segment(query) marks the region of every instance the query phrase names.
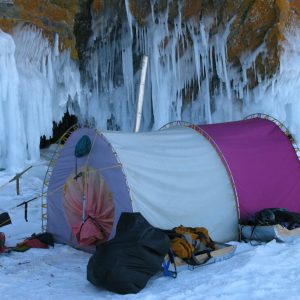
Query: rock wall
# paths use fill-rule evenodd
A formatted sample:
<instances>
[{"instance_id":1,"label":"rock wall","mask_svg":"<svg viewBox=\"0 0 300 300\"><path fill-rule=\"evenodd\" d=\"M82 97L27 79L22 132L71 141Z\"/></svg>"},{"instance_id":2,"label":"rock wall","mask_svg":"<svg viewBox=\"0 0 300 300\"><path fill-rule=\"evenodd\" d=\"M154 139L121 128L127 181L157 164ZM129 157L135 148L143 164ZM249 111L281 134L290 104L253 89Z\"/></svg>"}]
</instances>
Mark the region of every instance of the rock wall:
<instances>
[{"instance_id":1,"label":"rock wall","mask_svg":"<svg viewBox=\"0 0 300 300\"><path fill-rule=\"evenodd\" d=\"M19 26L31 24L43 30L45 36L52 42L54 38L54 33L59 33L61 45L61 50L67 48L71 48L72 57L77 59L77 52L75 46L76 41L74 31L75 16L80 12L80 5L78 4L86 1L72 0L14 0L8 1L2 0L0 3L0 28L10 34L15 26Z\"/></svg>"},{"instance_id":2,"label":"rock wall","mask_svg":"<svg viewBox=\"0 0 300 300\"><path fill-rule=\"evenodd\" d=\"M258 55L256 63L262 74L272 75L278 67L280 49L279 45L284 36L284 31L290 24L291 19L298 16L300 11L300 3L296 0L240 0L236 1L226 0L184 0L182 10L182 22L191 19L200 19L206 15L214 15L217 20L215 27L224 26L229 20L233 19L228 40L228 60L238 66L243 54L252 52L265 42L268 52L268 57L263 61ZM61 49L71 48L72 57L81 61L86 59L86 47L91 31L91 12L100 15L108 9L111 10L118 22L124 22L125 10L125 2L121 0L30 0L1 0L0 5L0 27L3 31L12 32L14 27L24 24L32 24L43 30L44 34L52 41L55 33L59 33L61 45ZM129 6L132 14L140 26L144 26L151 12L151 0L129 0ZM172 1L169 5L167 0L157 0L154 6L154 12L169 10L169 26L172 26L172 20L178 16L178 1Z\"/></svg>"},{"instance_id":3,"label":"rock wall","mask_svg":"<svg viewBox=\"0 0 300 300\"><path fill-rule=\"evenodd\" d=\"M53 123L63 121L61 126L77 120L65 112L75 115L83 123L87 122L99 128L131 131L134 121L140 62L145 52L150 57L146 81L142 123L142 130L158 129L169 121L182 120L199 123L221 122L240 119L249 114L259 112L270 114L284 122L295 132L300 132L298 90L300 62L298 55L300 40L299 29L295 31L290 30L298 21L300 13L300 1L294 0L74 0L0 0L0 29L6 33L0 32L0 68L1 74L9 74L0 78L0 113L7 118L0 118L0 124L8 136L21 135L20 140L18 167L25 158L34 160L38 157L40 136L53 137ZM9 166L8 161L16 161L17 154L5 149L5 136L0 141L0 165ZM18 109L21 123L15 126L13 119L5 113L7 97L15 106L12 116ZM13 79L10 73L11 69L16 71ZM12 138L10 145L13 150L15 142ZM10 51L6 51L6 45L10 45ZM26 134L19 134L25 128Z\"/></svg>"},{"instance_id":4,"label":"rock wall","mask_svg":"<svg viewBox=\"0 0 300 300\"><path fill-rule=\"evenodd\" d=\"M182 17L183 22L189 19L198 20L208 15L213 15L216 19L215 28L212 32L216 31L218 27L223 27L232 19L227 47L229 61L238 67L241 63L241 59L245 53L253 53L260 45L265 44L267 48L268 54L264 61L260 55L256 60L256 66L260 71L263 76L274 74L278 67L280 52L280 43L284 38L284 33L286 28L291 25L291 21L299 16L300 8L300 2L295 0L240 0L236 1L226 0L183 0ZM148 17L151 13L151 8L149 0L142 1L138 0L130 0L130 8L133 15L141 26L145 24ZM178 1L172 1L171 7L169 7L169 21L172 25L172 20L178 16ZM154 11L164 11L167 7L168 1L160 0L154 7Z\"/></svg>"}]
</instances>

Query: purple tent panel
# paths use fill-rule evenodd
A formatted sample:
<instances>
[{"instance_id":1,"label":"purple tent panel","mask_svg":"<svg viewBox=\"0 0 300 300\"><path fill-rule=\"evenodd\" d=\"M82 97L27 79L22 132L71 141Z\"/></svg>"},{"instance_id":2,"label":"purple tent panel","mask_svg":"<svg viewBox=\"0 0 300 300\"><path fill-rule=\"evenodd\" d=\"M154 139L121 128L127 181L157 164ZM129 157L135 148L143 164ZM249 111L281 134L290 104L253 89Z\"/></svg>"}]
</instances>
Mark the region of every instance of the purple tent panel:
<instances>
[{"instance_id":1,"label":"purple tent panel","mask_svg":"<svg viewBox=\"0 0 300 300\"><path fill-rule=\"evenodd\" d=\"M83 166L87 164L92 168L99 171L111 191L115 209L114 216L115 218L111 234L111 238L115 233L116 227L119 217L122 212L132 212L132 207L126 182L123 172L110 145L105 138L94 129L81 128L72 133L67 141L61 151L52 174L49 184L47 200L47 212L48 216L47 231L53 234L56 241L59 242L79 246L75 236L73 235L63 207L63 191L64 185L70 175L75 173L76 165L76 160L74 154L74 150L77 143L83 135L89 136L92 142L92 150L89 155L77 159L77 166L78 170Z\"/></svg>"},{"instance_id":2,"label":"purple tent panel","mask_svg":"<svg viewBox=\"0 0 300 300\"><path fill-rule=\"evenodd\" d=\"M256 212L262 209L279 207L300 213L300 164L298 158L292 145L288 138L275 123L264 119L255 118L253 119L235 122L205 125L198 125L195 129L204 132L217 146L222 153L229 167L235 185L240 213L240 218L243 220L247 219Z\"/></svg>"}]
</instances>

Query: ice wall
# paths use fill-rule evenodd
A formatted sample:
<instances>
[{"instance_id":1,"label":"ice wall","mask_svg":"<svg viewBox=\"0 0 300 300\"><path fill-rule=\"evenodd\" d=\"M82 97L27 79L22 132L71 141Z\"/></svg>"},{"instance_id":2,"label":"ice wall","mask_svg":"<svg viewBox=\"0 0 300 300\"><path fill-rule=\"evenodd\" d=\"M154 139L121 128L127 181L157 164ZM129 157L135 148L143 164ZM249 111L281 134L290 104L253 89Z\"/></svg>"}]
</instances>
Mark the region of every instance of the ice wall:
<instances>
[{"instance_id":1,"label":"ice wall","mask_svg":"<svg viewBox=\"0 0 300 300\"><path fill-rule=\"evenodd\" d=\"M101 128L119 129L128 131L132 130L135 114L135 102L138 80L137 66L143 53L149 55L149 67L147 75L144 108L142 122L142 130L158 129L169 121L183 120L195 123L207 123L229 121L240 119L252 113L260 112L272 115L286 124L300 138L299 130L300 122L297 118L300 104L297 100L297 90L299 89L300 31L299 27L292 32L288 33L280 63L280 70L270 78L263 79L256 70L255 61L259 54L263 59L268 55L264 43L251 53L245 53L240 57L241 67L236 68L229 63L227 55L227 41L233 19L223 27L216 27L216 16L212 15L204 17L200 20L193 19L182 23L180 1L178 7L178 16L170 24L168 8L164 12L154 13L156 0L150 1L153 11L142 28L131 14L129 0L124 0L126 15L122 22L109 14L93 17L93 35L90 41L91 58L87 66L87 72L91 77L87 97L90 106L86 106L85 115L92 123ZM256 88L249 87L253 84L247 74L250 68L257 83Z\"/></svg>"},{"instance_id":2,"label":"ice wall","mask_svg":"<svg viewBox=\"0 0 300 300\"><path fill-rule=\"evenodd\" d=\"M142 126L142 130L158 129L165 124L171 121L183 119L187 121L198 123L209 123L219 121L237 119L241 117L240 100L235 97L235 92L232 87L232 81L236 80L237 72L228 65L226 45L231 23L230 21L225 28L220 28L218 32L212 34L211 29L216 21L215 16L208 16L199 21L192 20L183 23L181 17L181 9L178 5L178 16L170 27L168 8L165 12L154 13L155 1L151 1L152 13L149 17L145 26L140 27L131 14L128 1L125 0L126 18L118 28L103 17L94 16L93 23L93 36L90 42L91 58L87 67L87 72L92 79L89 88L91 92L89 106L86 111L86 117L92 120L98 127L105 128L108 122L112 128L130 131L133 126L135 115L135 101L139 75L133 66L140 62L140 58L146 53L149 57L149 68L147 76Z\"/></svg>"},{"instance_id":3,"label":"ice wall","mask_svg":"<svg viewBox=\"0 0 300 300\"><path fill-rule=\"evenodd\" d=\"M51 137L53 121L60 121L70 102L77 101L80 105L80 76L77 66L72 62L68 51L58 52L59 42L57 35L52 46L43 35L41 31L29 26L15 29L12 36L0 31L0 147L0 166L6 168L14 170L21 169L26 160L35 161L39 159L39 145L41 136Z\"/></svg>"},{"instance_id":4,"label":"ice wall","mask_svg":"<svg viewBox=\"0 0 300 300\"><path fill-rule=\"evenodd\" d=\"M262 78L256 70L255 61L259 54L263 58L267 56L267 50L263 44L251 53L244 53L240 59L241 65L238 69L230 64L227 57L227 44L233 18L223 27L216 27L216 16L212 15L183 22L181 18L182 7L178 6L177 18L170 22L168 10L156 13L154 7L156 0L151 0L152 12L148 17L145 26L141 27L131 14L128 0L124 0L124 16L114 15L111 10L101 16L94 14L92 22L92 34L88 46L90 59L86 62L85 81L81 84L78 67L70 58L69 50L61 51L58 36L54 37L53 43L43 36L42 32L30 26L17 28L11 36L0 30L0 167L19 169L26 160L35 161L39 158L39 146L40 136L51 137L53 121L59 122L67 108L72 113L76 113L81 120L102 129L111 129L129 131L133 129L136 105L136 93L138 88L139 66L143 54L147 54L149 58L142 123L142 130L154 130L171 121L182 120L197 123L209 123L236 120L257 112L269 114L283 122L290 128L297 141L300 142L300 103L297 98L300 85L300 27L296 27L288 32L283 47L279 71L270 78ZM258 84L254 89L250 87L250 79L248 75L250 68Z\"/></svg>"},{"instance_id":5,"label":"ice wall","mask_svg":"<svg viewBox=\"0 0 300 300\"><path fill-rule=\"evenodd\" d=\"M11 36L0 31L0 160L1 166L9 166L14 165L19 166L23 164L25 157L25 143L23 123L23 117L19 101L19 91L18 89L20 80L18 72L16 67L16 63L14 54L15 50L15 45Z\"/></svg>"},{"instance_id":6,"label":"ice wall","mask_svg":"<svg viewBox=\"0 0 300 300\"><path fill-rule=\"evenodd\" d=\"M283 50L280 60L280 67L278 72L272 78L261 80L260 84L253 90L248 89L244 96L244 99L242 109L242 115L247 115L258 112L262 112L270 115L276 118L285 124L289 129L296 140L298 145L300 144L300 103L299 99L300 83L300 26L296 26L285 33L285 40L282 44Z\"/></svg>"}]
</instances>

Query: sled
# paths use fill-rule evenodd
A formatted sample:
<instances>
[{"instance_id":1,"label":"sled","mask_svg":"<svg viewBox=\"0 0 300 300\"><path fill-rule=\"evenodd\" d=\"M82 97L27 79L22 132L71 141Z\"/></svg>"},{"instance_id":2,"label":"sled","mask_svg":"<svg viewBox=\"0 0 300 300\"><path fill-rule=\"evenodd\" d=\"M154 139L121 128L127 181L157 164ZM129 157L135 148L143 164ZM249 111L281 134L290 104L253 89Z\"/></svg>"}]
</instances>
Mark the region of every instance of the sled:
<instances>
[{"instance_id":1,"label":"sled","mask_svg":"<svg viewBox=\"0 0 300 300\"><path fill-rule=\"evenodd\" d=\"M235 245L226 244L222 243L215 243L217 249L210 252L210 255L207 253L200 254L195 256L199 263L201 264L193 266L191 267L194 267L202 266L222 261L231 258L234 254L236 249ZM185 261L178 257L175 257L175 262L176 266L187 265Z\"/></svg>"},{"instance_id":2,"label":"sled","mask_svg":"<svg viewBox=\"0 0 300 300\"><path fill-rule=\"evenodd\" d=\"M264 242L268 242L274 239L279 242L290 242L294 240L295 238L300 237L300 227L290 230L286 228L279 224L275 225L269 226L254 226L246 225L240 226L240 228L242 239L259 241Z\"/></svg>"}]
</instances>

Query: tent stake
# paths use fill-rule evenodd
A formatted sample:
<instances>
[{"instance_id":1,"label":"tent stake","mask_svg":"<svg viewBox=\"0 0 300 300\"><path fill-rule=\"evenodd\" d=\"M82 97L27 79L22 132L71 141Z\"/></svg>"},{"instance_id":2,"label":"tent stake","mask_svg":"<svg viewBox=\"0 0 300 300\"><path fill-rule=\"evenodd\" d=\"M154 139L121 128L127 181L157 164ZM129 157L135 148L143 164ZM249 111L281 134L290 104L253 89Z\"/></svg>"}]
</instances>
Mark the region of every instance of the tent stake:
<instances>
[{"instance_id":1,"label":"tent stake","mask_svg":"<svg viewBox=\"0 0 300 300\"><path fill-rule=\"evenodd\" d=\"M137 102L136 117L135 121L134 132L139 132L140 128L141 119L142 115L142 110L144 98L144 92L146 75L148 63L148 56L146 55L144 55L142 59L142 65L141 72L139 89Z\"/></svg>"}]
</instances>

